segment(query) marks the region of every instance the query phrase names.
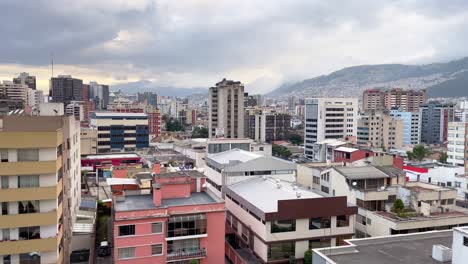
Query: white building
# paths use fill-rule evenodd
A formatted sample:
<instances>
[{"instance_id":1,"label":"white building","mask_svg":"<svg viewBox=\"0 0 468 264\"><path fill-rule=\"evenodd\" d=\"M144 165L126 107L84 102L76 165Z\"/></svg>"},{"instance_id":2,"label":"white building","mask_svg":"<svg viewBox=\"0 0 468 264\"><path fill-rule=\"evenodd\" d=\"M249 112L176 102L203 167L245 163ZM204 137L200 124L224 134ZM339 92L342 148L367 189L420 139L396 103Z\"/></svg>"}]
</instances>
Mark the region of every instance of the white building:
<instances>
[{"instance_id":1,"label":"white building","mask_svg":"<svg viewBox=\"0 0 468 264\"><path fill-rule=\"evenodd\" d=\"M39 105L40 104L44 102L44 98L43 91L41 90L34 90L30 88L28 88L28 102L27 104L32 107L38 107Z\"/></svg>"},{"instance_id":2,"label":"white building","mask_svg":"<svg viewBox=\"0 0 468 264\"><path fill-rule=\"evenodd\" d=\"M29 87L25 84L16 84L11 81L3 81L3 83L0 83L0 95L4 95L10 98L11 99L17 99L21 100L26 104L28 101L28 91Z\"/></svg>"},{"instance_id":3,"label":"white building","mask_svg":"<svg viewBox=\"0 0 468 264\"><path fill-rule=\"evenodd\" d=\"M358 98L312 98L310 99L306 99L305 104L306 109L305 118L305 154L307 158L312 158L314 154L313 149L313 143L327 139L344 139L348 137L357 137L358 105Z\"/></svg>"},{"instance_id":4,"label":"white building","mask_svg":"<svg viewBox=\"0 0 468 264\"><path fill-rule=\"evenodd\" d=\"M447 156L448 154L447 163L451 164L465 167L466 162L465 160L468 156L466 152L468 144L468 138L467 140L468 130L468 122L449 122L448 131L448 137Z\"/></svg>"}]
</instances>

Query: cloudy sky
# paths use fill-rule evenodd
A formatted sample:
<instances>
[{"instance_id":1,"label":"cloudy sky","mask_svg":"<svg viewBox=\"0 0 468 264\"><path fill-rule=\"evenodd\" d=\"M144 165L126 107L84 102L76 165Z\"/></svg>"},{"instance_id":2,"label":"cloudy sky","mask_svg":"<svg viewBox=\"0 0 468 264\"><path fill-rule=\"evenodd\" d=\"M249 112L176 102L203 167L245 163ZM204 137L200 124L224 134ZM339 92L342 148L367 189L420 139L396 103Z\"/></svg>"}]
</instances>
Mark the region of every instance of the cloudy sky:
<instances>
[{"instance_id":1,"label":"cloudy sky","mask_svg":"<svg viewBox=\"0 0 468 264\"><path fill-rule=\"evenodd\" d=\"M88 81L92 80L112 84L149 80L160 86L189 87L209 87L224 77L245 82L248 91L265 92L283 83L309 78L348 66L363 64L390 63L423 63L449 60L467 56L468 38L468 0L417 0L410 1L388 0L325 0L244 0L127 0L1 0L0 5L0 79L10 79L22 71L27 71L37 76L40 89L47 90L50 76L50 57L53 52L55 64L54 74L70 74Z\"/></svg>"}]
</instances>

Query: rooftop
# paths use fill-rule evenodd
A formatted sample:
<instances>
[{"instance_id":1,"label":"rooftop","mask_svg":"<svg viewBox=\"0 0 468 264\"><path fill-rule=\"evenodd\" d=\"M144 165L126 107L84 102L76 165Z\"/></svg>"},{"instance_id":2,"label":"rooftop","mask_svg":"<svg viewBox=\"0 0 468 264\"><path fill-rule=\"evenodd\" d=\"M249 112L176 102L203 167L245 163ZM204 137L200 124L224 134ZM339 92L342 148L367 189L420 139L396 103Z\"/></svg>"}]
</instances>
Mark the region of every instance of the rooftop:
<instances>
[{"instance_id":1,"label":"rooftop","mask_svg":"<svg viewBox=\"0 0 468 264\"><path fill-rule=\"evenodd\" d=\"M85 157L82 157L82 159L107 159L126 158L138 158L140 157L136 154L132 153L120 153L118 154L113 154L95 155L89 155Z\"/></svg>"},{"instance_id":2,"label":"rooftop","mask_svg":"<svg viewBox=\"0 0 468 264\"><path fill-rule=\"evenodd\" d=\"M351 153L359 150L360 149L345 147L339 147L335 149L335 151L339 151L344 152Z\"/></svg>"},{"instance_id":3,"label":"rooftop","mask_svg":"<svg viewBox=\"0 0 468 264\"><path fill-rule=\"evenodd\" d=\"M133 113L115 112L95 112L94 115L96 117L146 117L148 116L144 113Z\"/></svg>"},{"instance_id":4,"label":"rooftop","mask_svg":"<svg viewBox=\"0 0 468 264\"><path fill-rule=\"evenodd\" d=\"M170 172L156 175L158 176L156 177L172 177L185 176L189 176L193 178L205 178L206 176L202 173L196 170L183 170L185 171Z\"/></svg>"},{"instance_id":5,"label":"rooftop","mask_svg":"<svg viewBox=\"0 0 468 264\"><path fill-rule=\"evenodd\" d=\"M205 192L197 192L193 193L192 192L190 197L182 198L178 198L162 199L160 207L154 205L153 198L152 194L135 195L131 195L125 196L125 201L117 201L114 207L116 211L125 211L148 210L155 209L173 206L196 205L217 203L221 202L217 198Z\"/></svg>"},{"instance_id":6,"label":"rooftop","mask_svg":"<svg viewBox=\"0 0 468 264\"><path fill-rule=\"evenodd\" d=\"M371 263L388 264L401 263L422 264L441 263L431 258L433 245L440 244L450 248L452 247L452 230L449 231L441 231L429 232L405 235L399 235L361 239L352 239L347 241L352 245L334 248L317 249L313 250L327 256L333 262L326 262L332 264L360 264ZM443 262L447 264L452 262Z\"/></svg>"},{"instance_id":7,"label":"rooftop","mask_svg":"<svg viewBox=\"0 0 468 264\"><path fill-rule=\"evenodd\" d=\"M334 139L325 139L325 140L317 142L315 143L318 144L326 144L330 146L338 146L345 145L346 143L346 142Z\"/></svg>"},{"instance_id":8,"label":"rooftop","mask_svg":"<svg viewBox=\"0 0 468 264\"><path fill-rule=\"evenodd\" d=\"M232 161L237 161L244 162L256 159L262 157L262 155L247 151L238 149L232 149L227 151L219 153L214 154L210 154L208 157L212 160L220 164L229 164L231 160Z\"/></svg>"},{"instance_id":9,"label":"rooftop","mask_svg":"<svg viewBox=\"0 0 468 264\"><path fill-rule=\"evenodd\" d=\"M284 182L280 182L281 186L279 189L277 183L273 178L264 179L264 178L259 177L239 182L228 186L230 190L238 195L264 212L277 212L278 208L278 200L292 200L312 198L321 198L323 196L311 191L303 189L295 189L290 183ZM296 196L299 191L300 193L300 199Z\"/></svg>"},{"instance_id":10,"label":"rooftop","mask_svg":"<svg viewBox=\"0 0 468 264\"><path fill-rule=\"evenodd\" d=\"M347 178L352 180L369 179L389 178L390 176L382 171L373 166L367 165L368 166L352 167L335 167L335 170L339 172Z\"/></svg>"}]
</instances>

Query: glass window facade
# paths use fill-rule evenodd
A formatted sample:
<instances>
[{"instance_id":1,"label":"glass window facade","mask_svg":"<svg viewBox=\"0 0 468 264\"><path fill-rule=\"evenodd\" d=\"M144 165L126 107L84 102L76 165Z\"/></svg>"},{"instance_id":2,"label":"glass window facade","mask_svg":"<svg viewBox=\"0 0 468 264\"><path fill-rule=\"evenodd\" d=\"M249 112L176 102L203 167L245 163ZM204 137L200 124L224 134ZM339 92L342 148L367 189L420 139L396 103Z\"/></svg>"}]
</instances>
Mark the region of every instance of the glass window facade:
<instances>
[{"instance_id":1,"label":"glass window facade","mask_svg":"<svg viewBox=\"0 0 468 264\"><path fill-rule=\"evenodd\" d=\"M268 261L281 260L289 259L290 257L294 257L295 255L295 242L282 242L278 243L275 243L268 245Z\"/></svg>"},{"instance_id":2,"label":"glass window facade","mask_svg":"<svg viewBox=\"0 0 468 264\"><path fill-rule=\"evenodd\" d=\"M203 214L197 214L195 215L190 215L173 217L169 218L167 226L167 237L173 237L186 236L206 234L206 216Z\"/></svg>"},{"instance_id":3,"label":"glass window facade","mask_svg":"<svg viewBox=\"0 0 468 264\"><path fill-rule=\"evenodd\" d=\"M277 221L272 221L271 224L271 233L292 232L296 230L296 221L294 220L279 220Z\"/></svg>"},{"instance_id":4,"label":"glass window facade","mask_svg":"<svg viewBox=\"0 0 468 264\"><path fill-rule=\"evenodd\" d=\"M319 229L324 228L330 228L331 224L331 218L329 217L321 217L317 218L313 218L309 219L309 230Z\"/></svg>"}]
</instances>

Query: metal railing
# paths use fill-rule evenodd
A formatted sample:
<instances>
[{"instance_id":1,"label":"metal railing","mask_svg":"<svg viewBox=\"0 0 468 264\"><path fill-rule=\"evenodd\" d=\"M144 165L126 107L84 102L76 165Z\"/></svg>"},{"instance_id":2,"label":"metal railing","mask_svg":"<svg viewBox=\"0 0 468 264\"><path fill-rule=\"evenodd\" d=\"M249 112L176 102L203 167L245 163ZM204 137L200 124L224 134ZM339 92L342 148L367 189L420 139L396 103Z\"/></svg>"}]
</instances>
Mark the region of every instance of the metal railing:
<instances>
[{"instance_id":1,"label":"metal railing","mask_svg":"<svg viewBox=\"0 0 468 264\"><path fill-rule=\"evenodd\" d=\"M188 250L185 250L173 252L167 254L167 261L174 261L188 259L192 259L205 258L207 254L206 253L206 249L192 249Z\"/></svg>"}]
</instances>

